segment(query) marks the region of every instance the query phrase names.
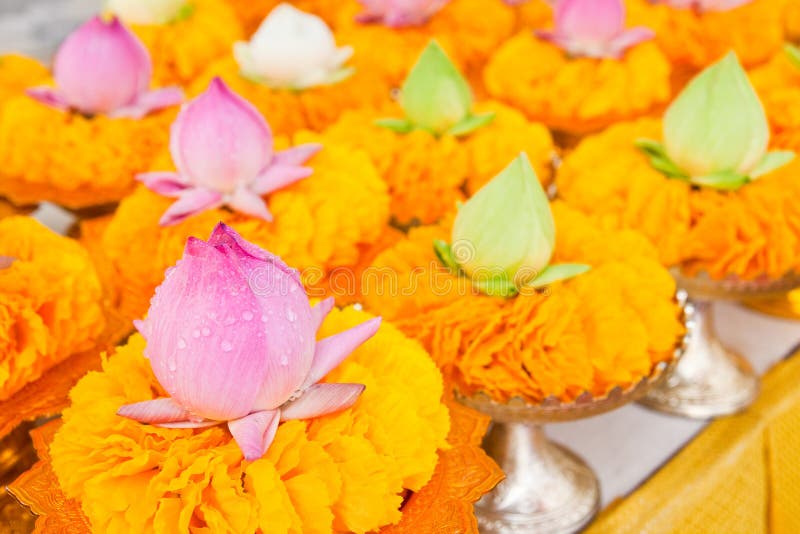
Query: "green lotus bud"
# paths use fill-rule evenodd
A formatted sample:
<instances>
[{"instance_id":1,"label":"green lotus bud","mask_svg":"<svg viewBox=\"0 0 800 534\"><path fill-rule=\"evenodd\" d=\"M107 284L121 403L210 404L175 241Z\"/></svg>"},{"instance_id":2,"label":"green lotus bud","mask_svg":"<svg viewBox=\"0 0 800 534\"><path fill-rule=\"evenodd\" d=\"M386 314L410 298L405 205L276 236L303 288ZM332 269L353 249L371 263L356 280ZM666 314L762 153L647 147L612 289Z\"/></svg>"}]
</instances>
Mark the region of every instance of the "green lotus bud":
<instances>
[{"instance_id":1,"label":"green lotus bud","mask_svg":"<svg viewBox=\"0 0 800 534\"><path fill-rule=\"evenodd\" d=\"M764 109L735 54L731 52L721 60L707 68L690 82L669 108L664 116L664 143L667 155L675 165L690 177L702 177L726 172L747 177L767 153L770 131Z\"/></svg>"},{"instance_id":2,"label":"green lotus bud","mask_svg":"<svg viewBox=\"0 0 800 534\"><path fill-rule=\"evenodd\" d=\"M422 129L438 135L446 133L453 135L464 135L491 121L495 117L493 113L476 115L472 114L473 97L467 82L436 41L431 41L425 49L407 77L401 89L400 104L405 114L405 119L382 119L377 124L405 134L414 129Z\"/></svg>"},{"instance_id":3,"label":"green lotus bud","mask_svg":"<svg viewBox=\"0 0 800 534\"><path fill-rule=\"evenodd\" d=\"M436 243L435 248L442 262L472 278L472 282L490 295L513 296L524 286L535 287L584 272L589 267L582 265L568 265L548 266L555 246L555 227L547 196L541 186L527 156L523 153L464 204L460 208L452 230L452 244Z\"/></svg>"}]
</instances>

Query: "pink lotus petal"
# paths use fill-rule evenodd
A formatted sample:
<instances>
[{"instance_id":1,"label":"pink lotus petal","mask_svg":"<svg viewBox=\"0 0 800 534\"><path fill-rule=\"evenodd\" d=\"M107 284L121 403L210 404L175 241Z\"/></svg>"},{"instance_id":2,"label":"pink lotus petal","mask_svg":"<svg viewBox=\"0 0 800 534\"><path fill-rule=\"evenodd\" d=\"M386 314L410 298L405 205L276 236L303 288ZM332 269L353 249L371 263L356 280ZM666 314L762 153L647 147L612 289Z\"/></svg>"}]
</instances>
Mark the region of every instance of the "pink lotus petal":
<instances>
[{"instance_id":1,"label":"pink lotus petal","mask_svg":"<svg viewBox=\"0 0 800 534\"><path fill-rule=\"evenodd\" d=\"M243 453L245 460L252 461L262 458L274 439L280 420L280 411L276 410L256 412L239 419L227 422L229 429L234 439Z\"/></svg>"},{"instance_id":2,"label":"pink lotus petal","mask_svg":"<svg viewBox=\"0 0 800 534\"><path fill-rule=\"evenodd\" d=\"M172 204L162 216L159 222L160 226L168 226L180 223L187 218L198 213L217 207L222 204L222 195L218 192L200 188L192 188L184 191L176 202Z\"/></svg>"},{"instance_id":3,"label":"pink lotus petal","mask_svg":"<svg viewBox=\"0 0 800 534\"><path fill-rule=\"evenodd\" d=\"M190 187L182 176L174 172L150 172L136 175L136 179L142 183L150 190L158 194L169 197L177 197Z\"/></svg>"},{"instance_id":4,"label":"pink lotus petal","mask_svg":"<svg viewBox=\"0 0 800 534\"><path fill-rule=\"evenodd\" d=\"M556 4L555 15L556 33L580 42L606 42L617 36L624 29L625 15L625 8L622 0L561 0Z\"/></svg>"},{"instance_id":5,"label":"pink lotus petal","mask_svg":"<svg viewBox=\"0 0 800 534\"><path fill-rule=\"evenodd\" d=\"M366 387L361 384L345 384L337 383L325 384L316 384L308 388L297 400L288 403L280 410L280 417L282 421L311 419L340 411L353 405Z\"/></svg>"},{"instance_id":6,"label":"pink lotus petal","mask_svg":"<svg viewBox=\"0 0 800 534\"><path fill-rule=\"evenodd\" d=\"M363 23L370 22L383 22L386 26L395 28L423 24L433 15L445 6L450 0L359 0L365 10L357 16L356 20Z\"/></svg>"},{"instance_id":7,"label":"pink lotus petal","mask_svg":"<svg viewBox=\"0 0 800 534\"><path fill-rule=\"evenodd\" d=\"M642 42L655 38L655 32L648 28L644 27L637 27L625 31L610 41L609 46L609 55L613 57L621 57L626 50Z\"/></svg>"},{"instance_id":8,"label":"pink lotus petal","mask_svg":"<svg viewBox=\"0 0 800 534\"><path fill-rule=\"evenodd\" d=\"M227 202L229 207L238 212L270 222L272 221L272 217L263 198L244 187L240 187L234 193Z\"/></svg>"},{"instance_id":9,"label":"pink lotus petal","mask_svg":"<svg viewBox=\"0 0 800 534\"><path fill-rule=\"evenodd\" d=\"M119 108L108 113L109 117L116 118L127 118L140 119L151 113L162 109L180 104L183 100L184 96L183 91L179 88L175 87L171 87L152 91L148 91L140 95L135 102L127 106Z\"/></svg>"},{"instance_id":10,"label":"pink lotus petal","mask_svg":"<svg viewBox=\"0 0 800 534\"><path fill-rule=\"evenodd\" d=\"M69 36L60 47L54 59L53 75L57 86L65 101L73 108L87 114L108 113L135 103L139 95L149 88L152 70L149 54L141 42L115 18L108 22L96 15Z\"/></svg>"},{"instance_id":11,"label":"pink lotus petal","mask_svg":"<svg viewBox=\"0 0 800 534\"><path fill-rule=\"evenodd\" d=\"M161 423L154 425L163 428L182 429L194 429L205 428L218 425L222 423L221 421L202 420L198 421L190 421L182 421L167 423Z\"/></svg>"},{"instance_id":12,"label":"pink lotus petal","mask_svg":"<svg viewBox=\"0 0 800 534\"><path fill-rule=\"evenodd\" d=\"M58 90L48 87L35 87L25 90L28 96L41 103L66 112L69 108L69 104Z\"/></svg>"},{"instance_id":13,"label":"pink lotus petal","mask_svg":"<svg viewBox=\"0 0 800 534\"><path fill-rule=\"evenodd\" d=\"M246 256L260 261L253 266L262 269L266 267L276 268L278 273L286 277L294 283L297 287L302 288L302 282L298 272L287 265L280 257L245 240L229 226L221 222L216 225L207 243L226 253L238 256L240 261Z\"/></svg>"},{"instance_id":14,"label":"pink lotus petal","mask_svg":"<svg viewBox=\"0 0 800 534\"><path fill-rule=\"evenodd\" d=\"M255 179L250 188L252 191L260 195L265 195L284 188L292 184L313 174L313 170L307 167L271 165Z\"/></svg>"},{"instance_id":15,"label":"pink lotus petal","mask_svg":"<svg viewBox=\"0 0 800 534\"><path fill-rule=\"evenodd\" d=\"M335 368L349 355L376 333L381 323L381 317L376 317L341 333L326 338L318 342L311 367L302 387L305 388L319 381Z\"/></svg>"},{"instance_id":16,"label":"pink lotus petal","mask_svg":"<svg viewBox=\"0 0 800 534\"><path fill-rule=\"evenodd\" d=\"M335 300L332 296L317 303L312 309L312 318L314 325L314 330L317 331L320 327L327 316L335 305Z\"/></svg>"},{"instance_id":17,"label":"pink lotus petal","mask_svg":"<svg viewBox=\"0 0 800 534\"><path fill-rule=\"evenodd\" d=\"M271 162L273 141L272 134L265 120L251 104L231 91L220 78L214 78L204 93L184 106L172 126L170 148L173 159L180 173L188 177L195 185L230 194L239 186L248 185Z\"/></svg>"},{"instance_id":18,"label":"pink lotus petal","mask_svg":"<svg viewBox=\"0 0 800 534\"><path fill-rule=\"evenodd\" d=\"M186 421L190 419L191 413L171 398L161 398L153 400L139 402L122 406L117 412L119 416L145 423L157 424L158 423L168 423L182 421Z\"/></svg>"},{"instance_id":19,"label":"pink lotus petal","mask_svg":"<svg viewBox=\"0 0 800 534\"><path fill-rule=\"evenodd\" d=\"M303 165L309 159L322 149L323 145L318 143L308 143L284 150L275 153L272 163L275 165L288 166L296 166Z\"/></svg>"}]
</instances>

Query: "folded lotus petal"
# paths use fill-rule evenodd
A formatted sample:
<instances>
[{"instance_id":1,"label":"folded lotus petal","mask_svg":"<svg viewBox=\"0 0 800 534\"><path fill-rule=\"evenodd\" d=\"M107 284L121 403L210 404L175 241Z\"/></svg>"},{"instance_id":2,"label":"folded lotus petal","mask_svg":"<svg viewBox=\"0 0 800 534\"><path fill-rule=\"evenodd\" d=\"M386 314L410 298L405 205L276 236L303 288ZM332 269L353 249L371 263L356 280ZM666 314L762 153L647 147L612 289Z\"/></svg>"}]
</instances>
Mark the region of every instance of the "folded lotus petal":
<instances>
[{"instance_id":1,"label":"folded lotus petal","mask_svg":"<svg viewBox=\"0 0 800 534\"><path fill-rule=\"evenodd\" d=\"M276 165L271 165L255 179L249 189L259 195L265 195L286 187L313 174L313 169L307 167Z\"/></svg>"},{"instance_id":2,"label":"folded lotus petal","mask_svg":"<svg viewBox=\"0 0 800 534\"><path fill-rule=\"evenodd\" d=\"M185 190L176 202L172 204L162 216L159 222L160 226L168 226L180 223L187 218L196 214L221 205L222 201L222 194L218 192L202 188L194 188Z\"/></svg>"},{"instance_id":3,"label":"folded lotus petal","mask_svg":"<svg viewBox=\"0 0 800 534\"><path fill-rule=\"evenodd\" d=\"M122 107L112 111L108 115L113 118L128 118L139 119L155 111L180 104L183 100L184 96L183 92L180 88L174 87L170 87L142 93L132 105Z\"/></svg>"},{"instance_id":4,"label":"folded lotus petal","mask_svg":"<svg viewBox=\"0 0 800 534\"><path fill-rule=\"evenodd\" d=\"M381 323L381 317L376 317L341 333L320 340L317 344L311 367L302 387L305 388L319 381L335 368L349 355L378 331Z\"/></svg>"},{"instance_id":5,"label":"folded lotus petal","mask_svg":"<svg viewBox=\"0 0 800 534\"><path fill-rule=\"evenodd\" d=\"M324 320L333 308L335 305L335 300L332 296L317 303L312 309L312 319L315 331L318 331Z\"/></svg>"},{"instance_id":6,"label":"folded lotus petal","mask_svg":"<svg viewBox=\"0 0 800 534\"><path fill-rule=\"evenodd\" d=\"M281 408L280 417L281 421L310 419L337 412L352 406L363 392L365 388L363 384L326 383L322 384L315 384L308 388L298 399L289 402Z\"/></svg>"},{"instance_id":7,"label":"folded lotus petal","mask_svg":"<svg viewBox=\"0 0 800 534\"><path fill-rule=\"evenodd\" d=\"M227 201L227 205L235 211L271 222L273 218L263 198L249 189L244 187L239 187Z\"/></svg>"},{"instance_id":8,"label":"folded lotus petal","mask_svg":"<svg viewBox=\"0 0 800 534\"><path fill-rule=\"evenodd\" d=\"M655 38L655 32L648 28L644 27L637 27L625 31L610 41L608 45L609 51L609 55L613 57L619 57L628 49L642 42Z\"/></svg>"},{"instance_id":9,"label":"folded lotus petal","mask_svg":"<svg viewBox=\"0 0 800 534\"><path fill-rule=\"evenodd\" d=\"M59 49L54 59L53 74L57 87L70 106L86 114L106 113L134 104L140 94L147 90L151 79L152 69L149 55L143 44L115 17L108 22L96 15L67 38Z\"/></svg>"},{"instance_id":10,"label":"folded lotus petal","mask_svg":"<svg viewBox=\"0 0 800 534\"><path fill-rule=\"evenodd\" d=\"M560 34L581 42L606 42L618 35L624 27L625 15L625 9L622 0L561 0L556 4L555 15L556 32Z\"/></svg>"},{"instance_id":11,"label":"folded lotus petal","mask_svg":"<svg viewBox=\"0 0 800 534\"><path fill-rule=\"evenodd\" d=\"M323 145L319 143L307 143L290 148L275 153L272 162L273 165L282 166L299 166L304 164L313 156L322 149Z\"/></svg>"},{"instance_id":12,"label":"folded lotus petal","mask_svg":"<svg viewBox=\"0 0 800 534\"><path fill-rule=\"evenodd\" d=\"M289 267L280 257L245 240L229 226L221 222L216 225L207 243L225 253L237 256L237 262L245 261L245 256L260 261L252 265L253 269L275 268L295 284L297 288L302 288L302 282L297 271ZM248 275L253 273L249 271Z\"/></svg>"},{"instance_id":13,"label":"folded lotus petal","mask_svg":"<svg viewBox=\"0 0 800 534\"><path fill-rule=\"evenodd\" d=\"M188 188L191 187L184 178L180 174L173 172L150 172L136 175L136 179L142 183L149 189L158 194L169 197L177 197Z\"/></svg>"},{"instance_id":14,"label":"folded lotus petal","mask_svg":"<svg viewBox=\"0 0 800 534\"><path fill-rule=\"evenodd\" d=\"M171 398L160 398L158 399L145 401L124 405L118 409L117 415L140 422L153 424L160 423L168 423L182 421L186 421L190 419L191 413Z\"/></svg>"},{"instance_id":15,"label":"folded lotus petal","mask_svg":"<svg viewBox=\"0 0 800 534\"><path fill-rule=\"evenodd\" d=\"M195 421L187 420L185 421L179 421L167 423L159 423L154 425L163 428L182 429L194 429L205 428L218 425L223 421L203 420Z\"/></svg>"},{"instance_id":16,"label":"folded lotus petal","mask_svg":"<svg viewBox=\"0 0 800 534\"><path fill-rule=\"evenodd\" d=\"M214 78L204 93L183 107L172 127L170 149L174 162L180 173L190 178L194 184L225 193L232 193L238 186L250 183L269 163L273 154L272 150L273 142L272 134L265 120L251 104L231 91L220 78Z\"/></svg>"},{"instance_id":17,"label":"folded lotus petal","mask_svg":"<svg viewBox=\"0 0 800 534\"><path fill-rule=\"evenodd\" d=\"M66 112L69 108L69 104L60 92L56 89L48 87L34 87L26 90L26 94L30 97L44 104Z\"/></svg>"},{"instance_id":18,"label":"folded lotus petal","mask_svg":"<svg viewBox=\"0 0 800 534\"><path fill-rule=\"evenodd\" d=\"M274 439L280 420L280 410L275 410L257 412L228 422L228 427L234 439L242 451L245 459L251 462L260 458L265 454Z\"/></svg>"}]
</instances>

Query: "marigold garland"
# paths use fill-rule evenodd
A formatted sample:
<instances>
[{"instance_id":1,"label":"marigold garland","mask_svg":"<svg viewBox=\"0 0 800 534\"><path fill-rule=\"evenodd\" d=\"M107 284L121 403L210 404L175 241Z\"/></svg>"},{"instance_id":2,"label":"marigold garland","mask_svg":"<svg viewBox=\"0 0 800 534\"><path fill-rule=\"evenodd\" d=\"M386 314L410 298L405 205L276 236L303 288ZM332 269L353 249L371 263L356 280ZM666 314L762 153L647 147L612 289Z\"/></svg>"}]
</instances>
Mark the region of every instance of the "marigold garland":
<instances>
[{"instance_id":1,"label":"marigold garland","mask_svg":"<svg viewBox=\"0 0 800 534\"><path fill-rule=\"evenodd\" d=\"M234 12L225 0L190 0L191 12L186 18L172 23L161 25L130 25L131 29L147 47L153 60L153 79L156 86L182 85L190 83L198 75L213 61L229 54L233 43L245 37L240 23Z\"/></svg>"},{"instance_id":2,"label":"marigold garland","mask_svg":"<svg viewBox=\"0 0 800 534\"><path fill-rule=\"evenodd\" d=\"M332 267L357 265L361 254L379 239L387 224L389 200L385 185L365 153L346 146L324 142L324 148L309 162L314 171L310 177L268 196L269 207L275 222L270 223L224 209L210 210L194 216L175 226L163 227L158 225L159 218L174 199L166 198L141 187L120 203L103 236L103 249L117 274L115 284L138 309L124 305L131 318L140 317L146 310L143 299L135 295L150 295L161 280L165 269L174 264L181 255L186 239L190 236L207 236L220 220L231 226L246 239L279 255L288 263L320 281ZM318 136L305 132L294 137L295 144L321 141ZM164 156L156 168L169 169L168 156ZM287 145L287 139L276 139L277 149Z\"/></svg>"},{"instance_id":3,"label":"marigold garland","mask_svg":"<svg viewBox=\"0 0 800 534\"><path fill-rule=\"evenodd\" d=\"M637 122L619 124L598 135L586 139L564 161L556 177L559 194L565 201L584 212L596 214L609 225L634 228L645 234L656 246L665 265L679 265L689 276L704 271L716 280L735 275L744 279L753 279L763 276L777 278L800 267L800 182L797 178L800 164L797 160L733 192L724 192L707 188L695 188L682 180L669 179L651 167L647 159L634 146L634 140L641 137L661 139L661 125L659 120L644 119Z\"/></svg>"},{"instance_id":4,"label":"marigold garland","mask_svg":"<svg viewBox=\"0 0 800 534\"><path fill-rule=\"evenodd\" d=\"M0 256L13 258L13 263L0 269L0 357L0 400L5 400L69 355L90 349L104 327L105 321L100 305L101 293L100 282L87 255L76 242L54 233L32 218L21 216L14 216L0 220Z\"/></svg>"},{"instance_id":5,"label":"marigold garland","mask_svg":"<svg viewBox=\"0 0 800 534\"><path fill-rule=\"evenodd\" d=\"M28 57L16 54L7 54L5 55L0 55L0 106L11 98L19 96L28 88L45 81L50 77L46 67L36 60Z\"/></svg>"},{"instance_id":6,"label":"marigold garland","mask_svg":"<svg viewBox=\"0 0 800 534\"><path fill-rule=\"evenodd\" d=\"M332 85L318 86L300 91L273 89L243 77L237 64L233 58L226 58L216 62L200 75L189 91L194 95L202 93L214 77L220 76L232 90L253 104L267 120L275 133L292 134L301 130L321 131L332 124L347 110L366 109L375 112L392 107L391 88L382 78L374 73L361 70L345 80Z\"/></svg>"},{"instance_id":7,"label":"marigold garland","mask_svg":"<svg viewBox=\"0 0 800 534\"><path fill-rule=\"evenodd\" d=\"M725 11L710 11L699 13L691 9L677 9L664 4L653 3L648 0L626 0L630 25L644 25L656 30L658 44L676 68L676 74L679 79L687 79L695 72L719 59L730 50L734 50L744 66L751 67L767 60L783 45L783 17L785 0L754 0L741 6Z\"/></svg>"},{"instance_id":8,"label":"marigold garland","mask_svg":"<svg viewBox=\"0 0 800 534\"><path fill-rule=\"evenodd\" d=\"M21 205L47 200L69 208L84 208L118 201L133 188L135 174L147 170L154 155L168 145L169 125L174 119L176 110L166 110L139 120L125 119L113 119L103 116L87 117L74 113L66 113L39 103L23 95L8 101L3 107L0 116L0 160L4 161L0 173L0 194Z\"/></svg>"},{"instance_id":9,"label":"marigold garland","mask_svg":"<svg viewBox=\"0 0 800 534\"><path fill-rule=\"evenodd\" d=\"M363 24L355 21L355 15L361 11L360 4L354 0L328 0L330 7L326 9L317 4L321 13L335 13L332 18L338 42L353 46L355 50L353 62L357 69L382 74L390 85L399 86L419 55L431 39L436 38L457 66L474 82L480 82L480 71L490 55L514 31L515 17L513 10L501 1L471 0L451 0L423 26L403 28L391 28L378 24Z\"/></svg>"},{"instance_id":10,"label":"marigold garland","mask_svg":"<svg viewBox=\"0 0 800 534\"><path fill-rule=\"evenodd\" d=\"M423 343L440 366L452 370L459 387L468 394L484 391L500 402L516 396L538 403L551 395L570 402L586 391L600 397L618 385L624 387L650 374L655 363L671 359L676 341L683 332L679 308L674 299L675 284L668 271L659 264L656 250L640 233L629 230L604 230L596 221L557 201L552 206L558 231L554 262L583 262L593 266L589 272L567 281L554 284L546 291L504 299L472 292L467 279L455 277L438 264L432 248L433 239L448 239L448 224L412 229L407 238L378 257L373 265L375 276L364 288L364 300L369 309L378 309L405 332ZM389 292L381 272L397 273L397 290Z\"/></svg>"},{"instance_id":11,"label":"marigold garland","mask_svg":"<svg viewBox=\"0 0 800 534\"><path fill-rule=\"evenodd\" d=\"M449 427L448 410L441 400L443 391L441 376L423 349L387 323L382 326L378 334L329 375L327 380L365 383L368 388L353 408L310 421L283 422L265 458L246 463L228 432L220 426L199 431L157 428L118 418L115 410L124 403L152 398L162 393L143 354L144 340L138 334L103 363L103 372L89 374L71 391L72 406L63 412L64 423L51 445L52 465L66 496L81 501L83 511L96 531L188 531L191 526L216 532L327 533L333 531L368 532L400 520L404 491L421 489L430 479L438 460L437 451L445 446ZM323 325L322 337L364 321L366 314L350 309L333 312Z\"/></svg>"},{"instance_id":12,"label":"marigold garland","mask_svg":"<svg viewBox=\"0 0 800 534\"><path fill-rule=\"evenodd\" d=\"M435 222L445 214L455 209L456 203L464 198L462 188L466 183L470 189L478 188L505 167L509 160L525 150L534 163L538 176L543 183L549 182L552 173L551 162L555 151L550 134L543 125L527 121L523 115L511 108L495 102L487 102L477 106L477 113L495 111L494 121L463 138L457 138L447 135L437 137L425 131L417 130L407 134L400 134L375 125L376 114L368 112L348 113L324 133L324 138L365 150L388 185L391 196L391 212L394 219L403 225L418 221L425 223ZM402 112L395 108L386 116L401 116Z\"/></svg>"},{"instance_id":13,"label":"marigold garland","mask_svg":"<svg viewBox=\"0 0 800 534\"><path fill-rule=\"evenodd\" d=\"M539 39L528 29L505 42L490 60L483 74L485 86L490 95L520 109L533 119L542 121L550 127L572 133L583 133L602 128L618 121L646 115L663 107L670 97L670 64L654 43L643 43L629 50L621 60L611 59L569 58L557 46Z\"/></svg>"},{"instance_id":14,"label":"marigold garland","mask_svg":"<svg viewBox=\"0 0 800 534\"><path fill-rule=\"evenodd\" d=\"M772 142L775 146L800 152L800 67L791 62L786 54L782 50L770 62L752 71L750 77L765 108L772 130Z\"/></svg>"}]
</instances>

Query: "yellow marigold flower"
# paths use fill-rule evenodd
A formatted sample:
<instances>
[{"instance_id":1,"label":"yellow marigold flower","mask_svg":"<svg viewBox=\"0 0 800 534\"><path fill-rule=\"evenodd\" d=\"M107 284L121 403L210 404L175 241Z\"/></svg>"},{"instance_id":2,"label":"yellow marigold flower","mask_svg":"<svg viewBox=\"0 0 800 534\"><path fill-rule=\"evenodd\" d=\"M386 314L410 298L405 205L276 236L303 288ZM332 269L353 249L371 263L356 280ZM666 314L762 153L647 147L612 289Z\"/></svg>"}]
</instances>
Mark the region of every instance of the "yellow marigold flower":
<instances>
[{"instance_id":1,"label":"yellow marigold flower","mask_svg":"<svg viewBox=\"0 0 800 534\"><path fill-rule=\"evenodd\" d=\"M654 119L643 119L637 122L619 124L598 135L586 139L566 158L556 177L559 194L566 202L584 212L595 214L611 226L633 228L642 232L655 244L665 265L678 265L690 275L704 271L717 280L733 274L750 280L764 275L775 278L800 267L800 234L796 222L800 216L800 182L796 178L800 168L800 163L796 160L734 191L728 192L706 188L698 189L683 181L668 178L650 166L648 159L633 145L637 138L661 139L661 122Z\"/></svg>"},{"instance_id":2,"label":"yellow marigold flower","mask_svg":"<svg viewBox=\"0 0 800 534\"><path fill-rule=\"evenodd\" d=\"M365 284L363 301L372 309L380 309L382 314L425 345L439 365L452 370L457 381L468 393L483 391L501 402L517 395L536 403L552 395L569 402L586 391L601 396L617 385L626 386L648 375L656 362L668 360L683 329L679 319L680 310L674 300L675 284L668 272L658 262L656 250L640 233L629 230L605 230L594 220L559 202L552 204L558 235L553 262L577 262L590 264L593 269L574 278L551 285L551 290L504 299L473 292L466 278L457 278L438 263L433 250L433 239L447 239L450 223L412 229L407 239L381 254L373 264L374 279ZM390 272L397 273L397 291L387 291L386 280L377 277Z\"/></svg>"},{"instance_id":3,"label":"yellow marigold flower","mask_svg":"<svg viewBox=\"0 0 800 534\"><path fill-rule=\"evenodd\" d=\"M44 65L32 58L15 54L7 54L5 55L0 55L0 106L11 98L21 95L26 88L36 85L45 81L49 78L49 73Z\"/></svg>"},{"instance_id":4,"label":"yellow marigold flower","mask_svg":"<svg viewBox=\"0 0 800 534\"><path fill-rule=\"evenodd\" d=\"M104 327L104 318L100 307L101 293L100 283L87 254L76 242L54 233L30 217L15 216L0 220L0 362L0 400L5 400L69 355L90 349Z\"/></svg>"},{"instance_id":5,"label":"yellow marigold flower","mask_svg":"<svg viewBox=\"0 0 800 534\"><path fill-rule=\"evenodd\" d=\"M334 267L356 265L363 251L379 240L388 220L389 199L385 185L365 153L340 144L324 142L324 147L309 163L315 172L309 177L267 196L274 219L272 223L220 208L203 212L173 226L160 227L158 221L173 200L140 187L123 200L104 233L103 248L116 273L115 285L136 304L137 309L125 307L134 319L146 311L146 301L135 295L150 295L163 278L163 271L180 259L187 237L192 236L207 236L219 221L232 227L246 239L280 256L288 263L301 270L308 269L307 275L319 279ZM295 144L320 141L319 137L310 133L301 133L294 137ZM166 153L154 168L166 169L172 166ZM276 139L276 149L288 147L287 139Z\"/></svg>"},{"instance_id":6,"label":"yellow marigold flower","mask_svg":"<svg viewBox=\"0 0 800 534\"><path fill-rule=\"evenodd\" d=\"M569 58L556 46L538 38L530 30L525 30L503 44L490 60L483 74L485 85L489 94L518 108L532 118L543 122L552 128L573 133L583 133L605 127L618 121L646 115L665 105L670 97L670 64L655 44L648 42L633 47L620 59Z\"/></svg>"},{"instance_id":7,"label":"yellow marigold flower","mask_svg":"<svg viewBox=\"0 0 800 534\"><path fill-rule=\"evenodd\" d=\"M0 159L4 162L0 174L0 193L21 206L46 200L74 209L100 205L117 201L133 189L135 173L147 170L155 154L168 144L169 125L175 117L176 110L166 110L138 120L128 119L112 119L100 115L90 118L74 113L65 113L24 96L7 101L0 115Z\"/></svg>"},{"instance_id":8,"label":"yellow marigold flower","mask_svg":"<svg viewBox=\"0 0 800 534\"><path fill-rule=\"evenodd\" d=\"M791 62L786 52L781 51L768 63L752 71L750 77L763 104L772 129L772 145L800 152L800 66Z\"/></svg>"},{"instance_id":9,"label":"yellow marigold flower","mask_svg":"<svg viewBox=\"0 0 800 534\"><path fill-rule=\"evenodd\" d=\"M152 398L163 393L142 353L145 340L137 334L103 363L103 371L87 374L71 392L72 405L63 413L63 423L50 448L54 470L64 494L79 501L94 530L103 532L186 531L197 528L222 533L328 533L334 531L368 532L399 521L405 491L419 491L432 476L449 430L449 413L442 401L442 377L422 347L385 322L373 339L358 349L325 379L336 382L359 382L368 386L359 401L348 410L309 421L290 421L282 424L265 457L246 463L230 435L222 426L201 430L166 429L142 424L116 416L117 408L126 403ZM330 313L319 335L330 335L365 321L367 314L350 309Z\"/></svg>"},{"instance_id":10,"label":"yellow marigold flower","mask_svg":"<svg viewBox=\"0 0 800 534\"><path fill-rule=\"evenodd\" d=\"M517 23L518 29L523 30L539 29L551 27L553 22L553 8L549 0L525 0L515 7L518 22Z\"/></svg>"},{"instance_id":11,"label":"yellow marigold flower","mask_svg":"<svg viewBox=\"0 0 800 534\"><path fill-rule=\"evenodd\" d=\"M435 38L462 72L472 79L477 79L484 64L490 55L514 31L515 19L514 11L501 1L471 0L451 0L424 25L396 29L377 24L363 24L355 21L355 17L362 9L357 0L326 0L330 7L324 7L321 1L316 2L316 11L324 18L330 20L336 31L337 41L354 47L353 63L358 70L381 73L390 84L399 85L419 55L431 39Z\"/></svg>"},{"instance_id":12,"label":"yellow marigold flower","mask_svg":"<svg viewBox=\"0 0 800 534\"><path fill-rule=\"evenodd\" d=\"M345 110L366 109L378 112L391 106L391 88L382 77L372 72L360 70L350 77L336 84L316 86L300 91L284 89L274 89L247 79L240 74L240 69L233 58L225 58L216 62L200 75L190 89L191 96L198 95L206 89L213 78L219 76L226 82L230 89L254 105L265 118L276 133L291 134L301 130L321 131L335 122Z\"/></svg>"},{"instance_id":13,"label":"yellow marigold flower","mask_svg":"<svg viewBox=\"0 0 800 534\"><path fill-rule=\"evenodd\" d=\"M657 4L644 0L626 0L630 22L648 26L656 31L658 44L676 68L676 78L688 79L692 74L719 59L733 49L744 66L750 67L767 60L782 46L784 34L783 19L785 0L754 0L727 11L710 11L699 13L691 9L677 9L664 4Z\"/></svg>"},{"instance_id":14,"label":"yellow marigold flower","mask_svg":"<svg viewBox=\"0 0 800 534\"><path fill-rule=\"evenodd\" d=\"M485 102L476 106L476 113L495 112L495 118L487 125L462 138L445 135L437 137L423 130L416 130L406 134L399 134L374 124L376 116L373 112L361 112L349 113L325 132L323 137L338 143L345 143L366 150L381 175L386 180L391 196L391 212L396 221L402 224L418 221L432 223L454 209L457 201L463 200L463 188L465 183L471 191L479 188L507 165L508 161L524 150L534 163L539 178L547 184L552 176L551 160L555 150L551 136L543 125L531 122L514 109L495 102ZM395 110L387 114L403 114Z\"/></svg>"},{"instance_id":15,"label":"yellow marigold flower","mask_svg":"<svg viewBox=\"0 0 800 534\"><path fill-rule=\"evenodd\" d=\"M190 15L184 19L164 25L130 25L131 29L148 49L153 60L153 80L157 86L180 85L188 84L207 67L209 63L221 57L228 55L234 42L243 38L243 31L237 17L225 0L192 0Z\"/></svg>"}]
</instances>

